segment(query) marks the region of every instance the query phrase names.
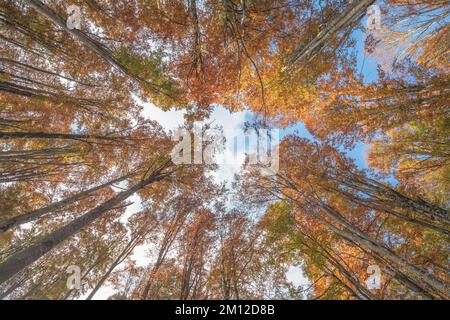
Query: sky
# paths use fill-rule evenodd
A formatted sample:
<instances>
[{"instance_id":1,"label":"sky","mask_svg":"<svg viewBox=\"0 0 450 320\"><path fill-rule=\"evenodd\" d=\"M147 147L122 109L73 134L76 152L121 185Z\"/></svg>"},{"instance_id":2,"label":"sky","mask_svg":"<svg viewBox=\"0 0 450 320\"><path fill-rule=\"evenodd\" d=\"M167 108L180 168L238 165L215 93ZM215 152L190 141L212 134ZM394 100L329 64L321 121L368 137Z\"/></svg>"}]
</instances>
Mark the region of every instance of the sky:
<instances>
[{"instance_id":1,"label":"sky","mask_svg":"<svg viewBox=\"0 0 450 320\"><path fill-rule=\"evenodd\" d=\"M213 111L207 121L222 128L224 132L234 130L243 129L245 121L249 121L254 117L250 111L241 111L232 113L223 106L216 105ZM162 111L161 109L149 103L144 103L142 114L146 119L157 121L167 132L175 130L183 125L185 121L184 118L185 110L180 110ZM232 183L235 174L239 173L245 157L245 150L242 148L237 150L237 160L230 164L222 164L214 171L210 173L216 183ZM146 266L152 260L148 255L150 247L146 246L140 246L136 248L131 257L140 266ZM127 221L130 216L142 210L141 201L138 195L134 195L129 200L134 203L127 207L125 212L121 219L123 222ZM287 275L288 279L297 285L302 284L307 284L308 280L303 275L299 267L291 267ZM106 299L114 293L113 288L109 285L104 285L96 294L93 299L98 300ZM291 127L280 133L280 137L298 130L306 137L311 137L304 126L299 125ZM79 299L83 299L88 296L89 291L83 296Z\"/></svg>"},{"instance_id":2,"label":"sky","mask_svg":"<svg viewBox=\"0 0 450 320\"><path fill-rule=\"evenodd\" d=\"M246 121L251 122L254 118L254 114L250 111L246 110L231 113L225 106L215 105L211 116L206 120L209 123L213 122L214 126L222 127L224 132L231 130L237 130L242 129ZM142 116L150 120L154 120L158 122L166 132L172 132L183 125L185 121L184 116L186 110L174 110L164 111L150 103L142 103L143 109ZM361 72L364 77L365 82L372 82L378 79L377 66L377 61L372 57L366 57L364 53L364 36L362 30L355 30L352 35L356 41L357 69ZM232 182L235 174L239 173L245 158L245 150L241 148L237 150L237 160L230 164L220 164L217 170L211 173L214 180L219 183L224 182L228 184ZM366 158L366 154L368 147L365 143L358 142L352 150L345 150L345 153L354 160L356 165L362 169L367 168ZM314 138L301 121L296 124L282 129L279 131L280 139L291 134L295 134L303 138L314 140ZM305 287L309 286L309 282L299 266L291 266L286 275L287 279L296 285ZM150 247L148 246L140 246L135 249L131 258L140 266L147 266L152 260L149 254ZM125 221L132 215L142 210L141 201L138 195L134 195L129 201L134 203L127 208L122 220ZM96 300L106 299L114 293L113 288L106 283L96 294L93 299ZM84 299L90 292L79 298ZM365 25L365 19L361 22Z\"/></svg>"},{"instance_id":3,"label":"sky","mask_svg":"<svg viewBox=\"0 0 450 320\"><path fill-rule=\"evenodd\" d=\"M214 125L222 127L224 131L242 129L246 121L253 119L253 114L249 111L241 111L232 113L223 106L216 105L210 117L207 121L209 123L213 121ZM179 110L163 111L159 108L149 103L144 103L142 115L147 119L156 121L168 132L173 131L184 124L184 110ZM237 160L230 164L223 164L219 165L217 170L210 173L216 183L225 183L229 184L233 181L234 175L239 173L245 158L245 150L241 148L237 150ZM285 136L291 134L297 134L302 137L309 139L314 139L302 122L284 129L280 130L280 139ZM140 246L135 249L131 258L140 266L145 266L153 260L148 255L150 247L146 246ZM292 266L287 273L287 279L296 285L308 285L308 280L303 274L301 268ZM125 213L121 219L124 223L130 216L138 212L142 209L141 200L138 195L133 195L129 201L134 203L127 207ZM97 292L93 299L98 300L106 299L114 293L114 291L111 286L106 284ZM348 153L359 163L363 164L365 147L361 146ZM79 299L84 299L89 293L89 292L83 296Z\"/></svg>"}]
</instances>

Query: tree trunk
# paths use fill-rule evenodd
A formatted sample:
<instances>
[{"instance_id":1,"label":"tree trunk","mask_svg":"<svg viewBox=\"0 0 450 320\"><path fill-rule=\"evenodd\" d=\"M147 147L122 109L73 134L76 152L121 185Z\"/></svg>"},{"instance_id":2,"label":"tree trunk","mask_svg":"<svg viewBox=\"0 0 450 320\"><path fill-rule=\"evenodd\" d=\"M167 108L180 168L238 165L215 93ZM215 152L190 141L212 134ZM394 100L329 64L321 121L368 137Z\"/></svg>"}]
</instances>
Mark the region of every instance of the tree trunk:
<instances>
[{"instance_id":1,"label":"tree trunk","mask_svg":"<svg viewBox=\"0 0 450 320\"><path fill-rule=\"evenodd\" d=\"M144 187L154 182L161 180L164 176L160 175L162 171L169 166L169 162L167 162L156 170L148 177L127 190L119 193L109 200L76 219L67 225L49 234L40 240L10 257L0 265L0 285L34 262L67 239L74 235L100 217L101 215L110 210Z\"/></svg>"},{"instance_id":2,"label":"tree trunk","mask_svg":"<svg viewBox=\"0 0 450 320\"><path fill-rule=\"evenodd\" d=\"M45 16L54 23L75 37L79 41L84 45L88 47L103 59L126 74L136 79L141 80L129 70L119 61L116 59L109 49L108 49L100 43L90 37L80 30L76 29L68 29L66 20L61 17L54 11L44 3L38 0L27 0L38 12Z\"/></svg>"},{"instance_id":3,"label":"tree trunk","mask_svg":"<svg viewBox=\"0 0 450 320\"><path fill-rule=\"evenodd\" d=\"M0 132L0 139L20 139L24 138L28 139L32 138L45 139L64 139L82 141L88 139L110 140L114 140L118 138L113 137L94 135L73 134L57 133L35 132Z\"/></svg>"},{"instance_id":4,"label":"tree trunk","mask_svg":"<svg viewBox=\"0 0 450 320\"><path fill-rule=\"evenodd\" d=\"M5 232L14 227L19 225L33 221L46 214L58 209L66 206L80 200L85 197L96 191L104 188L124 180L130 177L132 175L128 174L121 177L110 181L101 185L97 186L81 192L62 200L51 204L45 207L5 220L0 222L0 232Z\"/></svg>"},{"instance_id":5,"label":"tree trunk","mask_svg":"<svg viewBox=\"0 0 450 320\"><path fill-rule=\"evenodd\" d=\"M164 261L167 254L171 246L185 222L186 216L184 212L178 212L173 218L173 220L170 225L163 238L159 248L157 260L156 261L150 272L148 279L142 292L142 299L147 299L152 285L154 275L156 274Z\"/></svg>"},{"instance_id":6,"label":"tree trunk","mask_svg":"<svg viewBox=\"0 0 450 320\"><path fill-rule=\"evenodd\" d=\"M119 255L114 261L109 268L105 274L104 274L91 292L85 300L91 300L99 289L101 288L104 283L117 266L123 262L133 251L133 249L137 246L139 242L145 234L145 224L139 231L135 232L131 239Z\"/></svg>"},{"instance_id":7,"label":"tree trunk","mask_svg":"<svg viewBox=\"0 0 450 320\"><path fill-rule=\"evenodd\" d=\"M406 274L410 276L418 282L421 283L432 292L437 292L444 298L450 297L448 285L436 277L415 266L388 248L377 242L372 240L365 234L346 221L341 215L325 204L319 204L320 208L336 223L344 227L343 229L339 228L320 216L318 216L333 232L346 239L357 243L373 252L378 254L391 264L395 265Z\"/></svg>"},{"instance_id":8,"label":"tree trunk","mask_svg":"<svg viewBox=\"0 0 450 320\"><path fill-rule=\"evenodd\" d=\"M333 35L337 33L362 17L366 12L369 6L373 4L376 0L354 0L344 12L327 24L327 26L317 34L317 36L302 49L299 48L294 51L288 61L288 65L293 65L307 59L309 62L323 48Z\"/></svg>"}]
</instances>

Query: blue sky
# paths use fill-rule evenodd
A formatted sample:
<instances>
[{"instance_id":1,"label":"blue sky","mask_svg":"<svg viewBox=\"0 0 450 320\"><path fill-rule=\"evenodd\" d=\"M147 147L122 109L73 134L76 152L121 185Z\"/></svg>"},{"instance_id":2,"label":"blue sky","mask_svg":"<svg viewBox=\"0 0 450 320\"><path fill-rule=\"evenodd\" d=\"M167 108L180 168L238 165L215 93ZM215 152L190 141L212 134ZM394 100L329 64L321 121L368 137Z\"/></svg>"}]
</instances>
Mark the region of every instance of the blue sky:
<instances>
[{"instance_id":1,"label":"blue sky","mask_svg":"<svg viewBox=\"0 0 450 320\"><path fill-rule=\"evenodd\" d=\"M224 131L232 129L238 129L243 127L246 121L251 122L255 118L253 113L247 110L232 113L226 108L217 104L207 122L214 121L214 125L222 126ZM377 63L374 57L365 57L364 50L364 37L363 30L355 30L352 35L356 42L356 48L357 64L356 69L362 73L365 82L372 82L378 80ZM166 131L172 131L184 124L184 110L178 110L164 111L151 104L145 103L143 113L145 118L158 121ZM352 150L342 150L350 157L354 159L357 166L361 168L367 168L365 157L368 147L365 143L358 142ZM280 129L280 139L290 134L295 134L301 137L313 140L314 138L306 128L302 121L287 128ZM217 172L213 173L218 180L225 181L233 178L234 174L239 172L239 166L229 167L231 166L221 166ZM366 18L362 20L362 25L366 23Z\"/></svg>"},{"instance_id":2,"label":"blue sky","mask_svg":"<svg viewBox=\"0 0 450 320\"><path fill-rule=\"evenodd\" d=\"M254 120L254 114L250 111L246 110L232 113L226 108L222 106L216 105L210 117L206 122L214 121L214 125L221 126L224 131L229 130L235 130L243 128L245 122ZM157 107L149 103L143 103L143 110L142 114L146 119L155 120L168 132L173 131L184 124L184 120L185 110L176 110L164 111ZM371 82L377 80L377 65L375 59L368 57L364 58L363 41L363 33L360 29L352 33L357 42L356 50L357 58L357 70L361 70L366 82ZM211 173L214 178L217 182L230 182L234 179L234 174L239 173L243 160L244 150L238 150L238 158L242 161L231 164L220 165L217 171ZM363 143L357 143L353 150L345 150L346 154L355 160L356 165L361 168L367 168L365 157L368 146ZM280 130L280 140L287 135L294 134L310 140L315 140L303 123L301 122ZM300 267L291 266L286 277L296 285L300 285L307 286L309 282L303 273ZM150 247L146 246L136 247L132 257L137 261L138 265L144 266L151 262L151 257L148 255ZM139 197L135 196L132 200L133 204L126 209L125 220L141 209L141 202ZM97 293L94 299L105 299L114 293L113 288L106 283Z\"/></svg>"}]
</instances>

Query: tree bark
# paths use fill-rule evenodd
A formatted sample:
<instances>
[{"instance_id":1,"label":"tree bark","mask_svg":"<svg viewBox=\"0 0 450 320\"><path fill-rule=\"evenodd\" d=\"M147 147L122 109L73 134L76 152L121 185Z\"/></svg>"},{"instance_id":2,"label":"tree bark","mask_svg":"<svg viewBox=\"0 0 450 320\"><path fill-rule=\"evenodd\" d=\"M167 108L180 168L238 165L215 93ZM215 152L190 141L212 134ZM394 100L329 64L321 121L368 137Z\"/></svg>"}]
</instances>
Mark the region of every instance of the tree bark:
<instances>
[{"instance_id":1,"label":"tree bark","mask_svg":"<svg viewBox=\"0 0 450 320\"><path fill-rule=\"evenodd\" d=\"M91 38L80 30L76 29L68 29L66 20L61 17L54 11L44 3L38 0L27 0L38 12L47 17L47 18L73 36L84 45L93 51L103 59L113 66L117 68L126 74L141 81L138 77L129 70L118 60L114 56L109 49L108 50L105 46Z\"/></svg>"},{"instance_id":2,"label":"tree bark","mask_svg":"<svg viewBox=\"0 0 450 320\"><path fill-rule=\"evenodd\" d=\"M54 23L76 38L80 42L94 52L100 57L111 65L132 78L141 83L144 83L152 88L155 93L163 94L173 99L173 97L163 88L141 77L130 70L123 64L119 61L109 49L99 42L93 39L81 30L75 29L69 29L65 20L44 3L39 0L27 0L35 9Z\"/></svg>"},{"instance_id":3,"label":"tree bark","mask_svg":"<svg viewBox=\"0 0 450 320\"><path fill-rule=\"evenodd\" d=\"M0 139L29 139L33 138L42 139L62 139L82 141L89 139L108 140L114 140L118 138L113 137L94 135L72 134L57 133L35 132L0 132Z\"/></svg>"},{"instance_id":4,"label":"tree bark","mask_svg":"<svg viewBox=\"0 0 450 320\"><path fill-rule=\"evenodd\" d=\"M10 257L0 265L0 285L6 281L53 249L64 241L77 233L104 214L141 189L146 186L162 179L165 176L161 174L163 170L170 166L168 161L156 170L148 177L127 190L119 193L114 197L81 216L76 219L67 225L49 234L40 240Z\"/></svg>"},{"instance_id":5,"label":"tree bark","mask_svg":"<svg viewBox=\"0 0 450 320\"><path fill-rule=\"evenodd\" d=\"M327 205L323 204L318 204L319 207L335 222L343 227L342 229L336 226L322 217L316 214L333 232L347 240L358 243L360 245L379 255L392 264L397 266L402 273L410 276L418 282L423 284L429 291L439 293L441 297L448 299L450 296L448 285L433 275L428 273L412 264L393 251L379 243L371 239L365 234L353 226L344 219L343 216Z\"/></svg>"},{"instance_id":6,"label":"tree bark","mask_svg":"<svg viewBox=\"0 0 450 320\"><path fill-rule=\"evenodd\" d=\"M343 13L334 19L322 30L318 33L316 37L303 48L299 48L294 51L288 61L288 65L293 65L301 62L307 59L309 62L321 50L334 34L335 34L359 19L365 14L369 6L373 4L376 0L354 0Z\"/></svg>"},{"instance_id":7,"label":"tree bark","mask_svg":"<svg viewBox=\"0 0 450 320\"><path fill-rule=\"evenodd\" d=\"M86 299L87 300L91 300L99 289L101 288L104 283L117 266L121 264L133 251L135 247L139 244L140 240L144 237L146 233L145 231L146 225L142 226L137 232L135 232L130 240L122 251L117 258L116 258L107 271L101 278L94 288L90 293Z\"/></svg>"},{"instance_id":8,"label":"tree bark","mask_svg":"<svg viewBox=\"0 0 450 320\"><path fill-rule=\"evenodd\" d=\"M85 197L98 190L102 189L111 185L122 181L130 177L132 175L128 174L98 186L89 189L78 193L74 195L60 201L51 204L45 207L17 216L11 218L0 222L0 232L5 232L14 227L19 225L33 221L46 214L58 209L66 206L80 200Z\"/></svg>"}]
</instances>

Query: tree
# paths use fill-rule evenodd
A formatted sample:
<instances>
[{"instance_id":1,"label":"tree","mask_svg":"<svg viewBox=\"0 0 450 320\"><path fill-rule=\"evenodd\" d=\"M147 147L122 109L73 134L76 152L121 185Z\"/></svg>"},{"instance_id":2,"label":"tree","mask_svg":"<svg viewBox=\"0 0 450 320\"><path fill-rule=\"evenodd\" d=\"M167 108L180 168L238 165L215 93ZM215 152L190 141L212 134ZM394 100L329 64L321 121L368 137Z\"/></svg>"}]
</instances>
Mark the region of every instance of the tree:
<instances>
[{"instance_id":1,"label":"tree","mask_svg":"<svg viewBox=\"0 0 450 320\"><path fill-rule=\"evenodd\" d=\"M448 295L446 281L436 275L441 273L436 269L436 274L429 277L427 272L410 261L399 255L391 245L378 240L379 232L373 235L367 228L373 223L372 213L385 212L391 214L391 210L377 206L378 196L371 200L370 187L357 188L352 194L352 185L356 185L355 175L351 176L351 181L355 181L336 193L334 187L323 187L323 180L334 183L335 178L328 180L330 176L327 171L334 166L351 170L351 163L342 158L332 149L308 144L307 141L292 137L283 142L281 165L283 169L276 175L272 177L258 177L246 183L257 201L266 201L273 198L287 201L296 207L299 211L318 223L328 228L330 232L366 252L370 252L392 266L401 273L407 276L411 282L429 295L436 297L444 297ZM410 212L420 214L420 202L408 198ZM395 199L387 200L386 204L393 200L396 207L405 208L405 200L399 194ZM384 188L380 195L384 195L388 189ZM412 203L417 203L417 207L413 206ZM362 191L366 195L359 195ZM446 214L444 209L439 209Z\"/></svg>"},{"instance_id":2,"label":"tree","mask_svg":"<svg viewBox=\"0 0 450 320\"><path fill-rule=\"evenodd\" d=\"M4 299L92 299L105 284L115 288L110 299L443 299L449 298L448 269L448 114L448 11L447 1L363 0L287 0L241 1L221 0L125 1L94 0L82 1L0 0L0 21L2 49L0 79L0 297ZM173 147L172 134L156 122L147 103L166 111L174 108L183 110L188 131L196 120L206 122L217 104L230 111L252 111L256 129L284 128L303 123L312 136L310 141L299 138L302 132L285 137L280 146L280 171L268 177L245 167L233 185L217 184L210 173L219 166L173 165L169 159ZM365 38L361 23L373 3L380 7L382 24L376 34ZM349 150L358 144L367 144L366 170L349 158ZM69 2L82 10L80 29L66 26ZM67 288L67 267L80 266L81 289ZM287 272L291 267L301 268L309 283L300 288L289 281ZM382 276L379 289L367 288L368 267L379 266ZM149 262L144 265L133 254L147 247ZM378 64L378 72L367 77L367 58ZM385 69L385 56L393 63Z\"/></svg>"},{"instance_id":3,"label":"tree","mask_svg":"<svg viewBox=\"0 0 450 320\"><path fill-rule=\"evenodd\" d=\"M51 250L65 240L79 231L107 211L118 205L136 192L148 185L163 179L166 173L165 169L170 168L170 162L166 160L161 163L156 165L153 171L146 177L139 182L128 189L119 193L114 197L88 212L70 223L33 244L29 247L17 253L0 264L0 283L4 282Z\"/></svg>"}]
</instances>

